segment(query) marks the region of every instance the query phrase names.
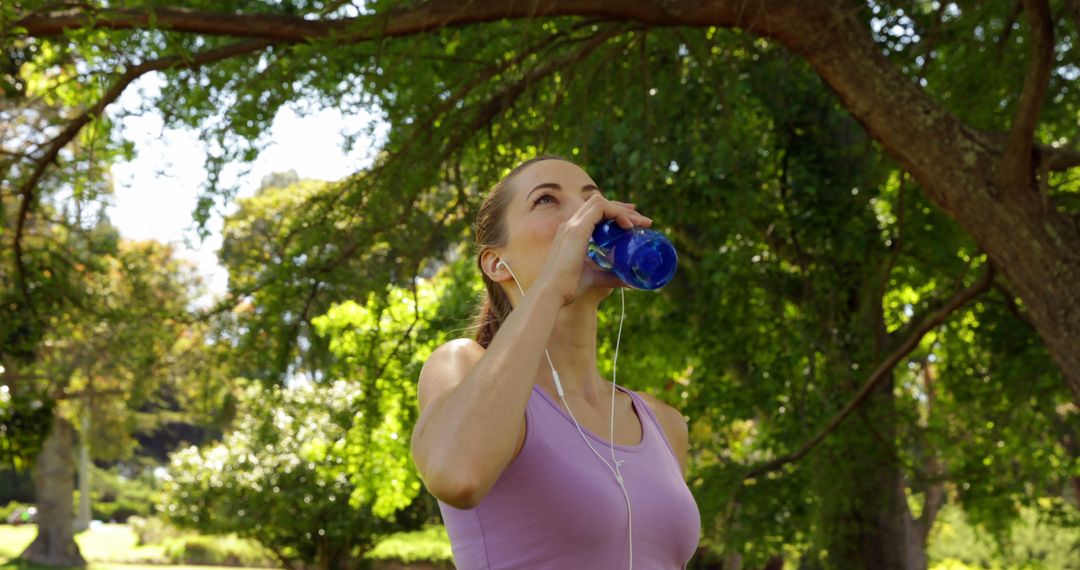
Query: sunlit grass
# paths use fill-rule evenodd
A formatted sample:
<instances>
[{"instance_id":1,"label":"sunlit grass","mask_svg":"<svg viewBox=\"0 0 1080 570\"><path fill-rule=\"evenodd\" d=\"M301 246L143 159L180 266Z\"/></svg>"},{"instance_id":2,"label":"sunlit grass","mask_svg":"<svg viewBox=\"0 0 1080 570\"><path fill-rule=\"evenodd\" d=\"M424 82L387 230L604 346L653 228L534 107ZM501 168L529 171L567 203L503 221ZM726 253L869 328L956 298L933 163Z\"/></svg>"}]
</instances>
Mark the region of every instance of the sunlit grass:
<instances>
[{"instance_id":1,"label":"sunlit grass","mask_svg":"<svg viewBox=\"0 0 1080 570\"><path fill-rule=\"evenodd\" d=\"M237 567L223 566L193 565L161 565L112 563L90 562L85 570L161 570L166 567L170 570L237 570ZM58 570L64 567L40 565L18 560L11 560L6 562L0 562L0 570Z\"/></svg>"},{"instance_id":2,"label":"sunlit grass","mask_svg":"<svg viewBox=\"0 0 1080 570\"><path fill-rule=\"evenodd\" d=\"M211 570L216 568L234 570L236 567L221 567L201 565L169 565L163 553L163 544L136 546L136 535L127 524L101 524L75 536L75 540L88 564L87 570L159 570L166 564L170 569ZM0 525L0 570L55 570L57 567L37 565L14 559L32 542L37 532L36 525Z\"/></svg>"}]
</instances>

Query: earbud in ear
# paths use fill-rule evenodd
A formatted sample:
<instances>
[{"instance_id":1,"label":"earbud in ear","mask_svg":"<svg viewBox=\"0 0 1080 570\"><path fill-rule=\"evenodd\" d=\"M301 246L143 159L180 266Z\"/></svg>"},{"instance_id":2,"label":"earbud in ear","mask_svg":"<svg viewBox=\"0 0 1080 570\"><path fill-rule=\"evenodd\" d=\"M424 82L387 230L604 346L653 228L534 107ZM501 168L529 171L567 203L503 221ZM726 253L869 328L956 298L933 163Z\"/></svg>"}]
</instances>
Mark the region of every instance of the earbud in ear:
<instances>
[{"instance_id":1,"label":"earbud in ear","mask_svg":"<svg viewBox=\"0 0 1080 570\"><path fill-rule=\"evenodd\" d=\"M496 269L500 266L506 267L510 273L522 294L524 295L524 291L521 286L513 272L509 267L509 266L504 260L499 260L496 264Z\"/></svg>"}]
</instances>

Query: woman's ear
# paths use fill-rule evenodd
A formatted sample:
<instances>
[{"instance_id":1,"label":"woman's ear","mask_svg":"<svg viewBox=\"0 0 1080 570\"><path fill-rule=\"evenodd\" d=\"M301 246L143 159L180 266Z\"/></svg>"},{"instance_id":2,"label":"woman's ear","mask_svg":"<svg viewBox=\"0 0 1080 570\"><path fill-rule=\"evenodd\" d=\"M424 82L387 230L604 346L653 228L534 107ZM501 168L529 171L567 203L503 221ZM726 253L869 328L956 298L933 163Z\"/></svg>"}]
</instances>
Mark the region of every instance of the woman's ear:
<instances>
[{"instance_id":1,"label":"woman's ear","mask_svg":"<svg viewBox=\"0 0 1080 570\"><path fill-rule=\"evenodd\" d=\"M481 253L480 258L480 264L488 278L498 282L503 280L507 277L507 272L504 265L500 264L501 260L500 256L496 251L489 249Z\"/></svg>"}]
</instances>

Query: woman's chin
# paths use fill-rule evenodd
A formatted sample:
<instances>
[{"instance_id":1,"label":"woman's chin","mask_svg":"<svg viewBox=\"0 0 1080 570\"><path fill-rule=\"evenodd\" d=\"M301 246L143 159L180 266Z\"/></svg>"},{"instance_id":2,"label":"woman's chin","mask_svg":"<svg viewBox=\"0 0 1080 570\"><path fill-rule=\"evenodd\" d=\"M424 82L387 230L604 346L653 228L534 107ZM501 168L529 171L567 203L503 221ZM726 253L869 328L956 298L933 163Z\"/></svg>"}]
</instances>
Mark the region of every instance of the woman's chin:
<instances>
[{"instance_id":1,"label":"woman's chin","mask_svg":"<svg viewBox=\"0 0 1080 570\"><path fill-rule=\"evenodd\" d=\"M610 294L614 289L619 287L621 282L617 280L612 273L600 269L590 262L586 261L587 265L585 270L591 272L592 285L589 289L596 289L602 291L604 297Z\"/></svg>"},{"instance_id":2,"label":"woman's chin","mask_svg":"<svg viewBox=\"0 0 1080 570\"><path fill-rule=\"evenodd\" d=\"M603 282L604 272L598 268L590 261L586 260L583 266L583 271L588 272L588 277L590 281L590 287L593 288L601 287Z\"/></svg>"}]
</instances>

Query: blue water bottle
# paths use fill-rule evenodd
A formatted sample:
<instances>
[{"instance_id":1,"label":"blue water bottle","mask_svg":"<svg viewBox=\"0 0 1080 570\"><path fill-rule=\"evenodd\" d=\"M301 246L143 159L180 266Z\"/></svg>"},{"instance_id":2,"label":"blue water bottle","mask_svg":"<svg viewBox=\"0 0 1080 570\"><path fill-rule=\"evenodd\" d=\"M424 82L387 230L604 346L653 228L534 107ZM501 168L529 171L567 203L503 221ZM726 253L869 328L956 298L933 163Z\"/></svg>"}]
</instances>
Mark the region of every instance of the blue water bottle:
<instances>
[{"instance_id":1,"label":"blue water bottle","mask_svg":"<svg viewBox=\"0 0 1080 570\"><path fill-rule=\"evenodd\" d=\"M663 233L648 228L635 226L627 230L619 227L614 219L607 219L596 225L588 246L587 254L599 268L613 273L624 282L634 288L644 290L656 290L667 284L674 276L677 266L677 256L674 246Z\"/></svg>"}]
</instances>

